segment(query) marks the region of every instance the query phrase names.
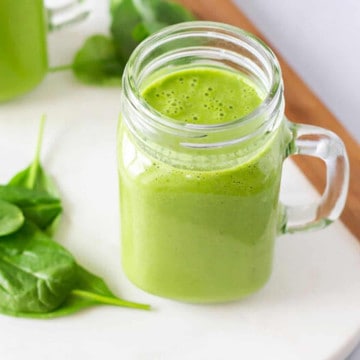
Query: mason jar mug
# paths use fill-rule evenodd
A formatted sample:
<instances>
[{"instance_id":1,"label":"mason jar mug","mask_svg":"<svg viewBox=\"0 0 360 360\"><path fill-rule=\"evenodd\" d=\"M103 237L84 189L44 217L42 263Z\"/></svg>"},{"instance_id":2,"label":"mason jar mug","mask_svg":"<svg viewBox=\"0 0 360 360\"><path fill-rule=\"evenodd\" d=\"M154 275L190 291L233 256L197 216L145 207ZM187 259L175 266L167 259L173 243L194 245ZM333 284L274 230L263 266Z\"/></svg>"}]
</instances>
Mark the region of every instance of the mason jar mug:
<instances>
[{"instance_id":1,"label":"mason jar mug","mask_svg":"<svg viewBox=\"0 0 360 360\"><path fill-rule=\"evenodd\" d=\"M140 44L131 57L124 72L121 105L121 118L118 130L118 161L120 188L122 263L125 273L134 284L151 293L178 300L193 302L223 302L241 298L254 292L265 284L271 273L275 239L277 235L323 228L338 218L345 202L349 175L347 155L342 141L333 133L322 128L289 122L284 115L283 83L278 62L272 51L261 41L252 35L230 25L208 22L188 22L169 27L155 34ZM326 188L319 202L303 206L287 206L278 201L284 159L293 154L302 154L318 157L325 161L327 169ZM239 108L239 115L223 121L234 106ZM187 121L183 115L190 109L194 115ZM241 113L243 101L247 102L247 112ZM258 102L248 99L256 94Z\"/></svg>"}]
</instances>

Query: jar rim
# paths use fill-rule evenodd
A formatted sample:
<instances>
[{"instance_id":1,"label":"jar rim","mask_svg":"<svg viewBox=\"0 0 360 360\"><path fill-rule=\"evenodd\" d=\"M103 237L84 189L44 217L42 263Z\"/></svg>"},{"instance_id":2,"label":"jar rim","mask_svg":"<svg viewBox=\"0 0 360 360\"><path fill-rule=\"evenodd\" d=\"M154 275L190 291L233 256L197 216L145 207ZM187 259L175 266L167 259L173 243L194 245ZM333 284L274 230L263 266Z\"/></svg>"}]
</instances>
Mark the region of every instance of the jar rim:
<instances>
[{"instance_id":1,"label":"jar rim","mask_svg":"<svg viewBox=\"0 0 360 360\"><path fill-rule=\"evenodd\" d=\"M154 124L166 129L173 134L183 137L191 136L197 133L208 133L208 134L238 129L245 126L257 118L262 116L269 111L269 107L275 108L282 97L282 79L280 65L273 51L260 39L254 35L242 29L235 26L223 23L207 21L190 21L169 26L153 34L139 44L132 54L125 68L123 78L123 90L131 103L133 103L137 110ZM254 110L247 114L234 120L216 124L198 124L175 121L171 118L166 116L155 109L145 101L141 94L135 78L136 68L139 64L151 51L181 34L188 33L205 32L210 35L220 34L221 30L228 40L241 41L246 44L262 58L271 70L271 77L270 84L261 103ZM266 124L264 123L262 127L255 132L260 132Z\"/></svg>"}]
</instances>

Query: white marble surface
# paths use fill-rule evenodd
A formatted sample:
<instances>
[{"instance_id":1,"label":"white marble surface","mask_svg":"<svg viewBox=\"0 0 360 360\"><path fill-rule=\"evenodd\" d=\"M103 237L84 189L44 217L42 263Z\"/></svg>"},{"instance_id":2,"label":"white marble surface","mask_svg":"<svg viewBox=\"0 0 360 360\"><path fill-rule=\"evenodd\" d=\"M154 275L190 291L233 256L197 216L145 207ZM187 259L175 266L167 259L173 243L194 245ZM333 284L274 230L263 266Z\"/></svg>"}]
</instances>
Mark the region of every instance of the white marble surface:
<instances>
[{"instance_id":1,"label":"white marble surface","mask_svg":"<svg viewBox=\"0 0 360 360\"><path fill-rule=\"evenodd\" d=\"M360 142L360 97L359 93L360 77L360 68L359 64L360 52L360 2L356 0L339 1L335 0L290 0L286 1L280 0L265 1L261 0L233 0L262 32L277 50L300 75L344 125L355 138ZM360 344L348 360L360 360Z\"/></svg>"},{"instance_id":2,"label":"white marble surface","mask_svg":"<svg viewBox=\"0 0 360 360\"><path fill-rule=\"evenodd\" d=\"M34 150L39 115L45 111L48 116L42 157L44 166L56 180L61 192L64 204L64 214L57 240L73 252L79 262L106 279L114 291L125 298L151 304L154 309L150 312L108 307L95 308L69 317L48 321L20 319L1 316L0 337L0 353L3 360L22 360L25 355L28 360L49 359L53 360L74 359L98 360L101 356L105 359L148 360L211 360L234 359L261 360L265 359L288 360L342 360L350 352L360 335L360 245L341 223L337 222L327 229L314 233L283 236L277 239L273 274L267 286L257 294L240 302L213 306L200 306L178 303L146 294L130 284L122 272L120 264L118 200L115 147L116 127L119 104L119 90L88 87L77 83L69 72L48 77L40 87L24 98L1 106L0 117L0 160L1 166L0 183L6 182L13 173L27 165ZM300 190L304 201L315 196L314 191L302 174L290 162L285 170L286 193L297 196ZM76 35L79 27L53 37L54 41Z\"/></svg>"},{"instance_id":3,"label":"white marble surface","mask_svg":"<svg viewBox=\"0 0 360 360\"><path fill-rule=\"evenodd\" d=\"M155 309L148 313L107 307L94 309L69 317L48 322L1 317L0 342L1 357L7 360L34 359L78 359L119 358L129 360L189 359L204 360L230 359L325 360L342 360L351 350L360 337L360 245L340 222L321 232L282 237L277 240L274 273L268 285L255 296L238 303L213 306L197 306L177 303L146 294L130 284L124 275L119 264L119 241L115 144L116 123L119 109L119 90L83 86L75 81L70 73L60 73L48 76L42 85L26 97L0 107L0 132L3 136L0 145L1 183L5 182L15 171L27 164L34 148L38 117L45 111L48 116L43 155L43 164L56 179L63 195L65 211L64 220L57 239L74 253L80 262L107 279L114 291L126 298L151 303ZM95 32L105 32L107 27L106 1L96 0L94 15L83 24L49 36L51 61L53 65L67 63L86 36ZM286 193L302 190L304 196L314 197L314 190L297 169L288 163L286 170Z\"/></svg>"}]
</instances>

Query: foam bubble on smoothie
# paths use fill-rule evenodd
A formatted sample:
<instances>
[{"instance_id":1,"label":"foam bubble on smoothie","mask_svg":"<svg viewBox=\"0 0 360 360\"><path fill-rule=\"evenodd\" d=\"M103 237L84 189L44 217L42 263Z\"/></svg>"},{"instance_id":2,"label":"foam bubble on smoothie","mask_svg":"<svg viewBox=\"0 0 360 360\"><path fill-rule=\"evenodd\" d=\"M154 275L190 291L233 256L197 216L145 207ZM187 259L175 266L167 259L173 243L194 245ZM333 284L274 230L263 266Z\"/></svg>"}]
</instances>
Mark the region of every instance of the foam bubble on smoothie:
<instances>
[{"instance_id":1,"label":"foam bubble on smoothie","mask_svg":"<svg viewBox=\"0 0 360 360\"><path fill-rule=\"evenodd\" d=\"M145 100L155 109L164 115L175 120L196 124L217 124L232 121L248 114L258 107L262 101L261 97L253 86L240 74L233 71L222 69L208 67L210 68L195 68L176 71L159 78L144 89L142 94Z\"/></svg>"}]
</instances>

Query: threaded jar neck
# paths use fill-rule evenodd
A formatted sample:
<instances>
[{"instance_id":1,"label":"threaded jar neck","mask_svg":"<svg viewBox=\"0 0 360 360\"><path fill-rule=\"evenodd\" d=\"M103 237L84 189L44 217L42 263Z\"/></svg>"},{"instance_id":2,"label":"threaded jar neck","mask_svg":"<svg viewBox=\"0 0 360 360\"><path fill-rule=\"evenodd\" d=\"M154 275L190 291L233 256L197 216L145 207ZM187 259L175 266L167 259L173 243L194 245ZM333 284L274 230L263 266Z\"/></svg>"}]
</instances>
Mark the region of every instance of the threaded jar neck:
<instances>
[{"instance_id":1,"label":"threaded jar neck","mask_svg":"<svg viewBox=\"0 0 360 360\"><path fill-rule=\"evenodd\" d=\"M188 155L198 154L206 150L206 155L218 152L218 149L235 149L239 146L243 147L252 141L272 132L279 126L284 113L283 86L279 64L274 54L263 42L252 35L235 27L220 23L198 21L178 24L164 29L151 36L140 44L131 55L123 75L123 90L121 106L123 122L137 141L149 151L158 151L162 148L172 152ZM239 72L255 85L263 100L260 105L248 114L232 121L211 125L195 124L176 121L158 112L145 101L142 95L143 88L159 77L171 72L196 67L210 67Z\"/></svg>"}]
</instances>

